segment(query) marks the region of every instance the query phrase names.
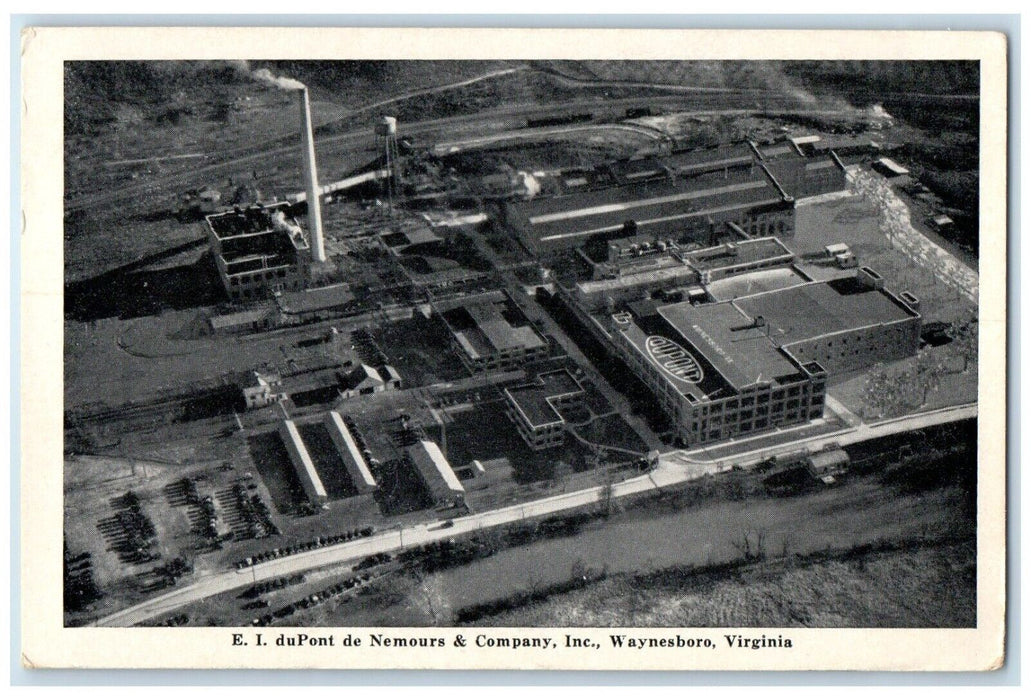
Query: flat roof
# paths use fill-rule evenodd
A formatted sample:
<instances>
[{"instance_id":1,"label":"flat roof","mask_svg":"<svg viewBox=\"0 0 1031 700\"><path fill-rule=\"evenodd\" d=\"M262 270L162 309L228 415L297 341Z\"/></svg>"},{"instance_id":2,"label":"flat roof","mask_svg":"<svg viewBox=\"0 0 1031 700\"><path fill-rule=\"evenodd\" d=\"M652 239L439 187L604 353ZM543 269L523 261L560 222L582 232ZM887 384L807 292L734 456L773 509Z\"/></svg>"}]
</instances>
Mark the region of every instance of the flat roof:
<instances>
[{"instance_id":1,"label":"flat roof","mask_svg":"<svg viewBox=\"0 0 1031 700\"><path fill-rule=\"evenodd\" d=\"M475 359L514 349L530 349L545 346L545 342L529 324L515 325L504 314L504 307L513 303L504 295L457 306L444 312L446 318L450 315L449 321L457 323L456 312L460 317L463 311L471 324L467 327L455 327L453 323L448 323L458 343L471 358Z\"/></svg>"},{"instance_id":2,"label":"flat roof","mask_svg":"<svg viewBox=\"0 0 1031 700\"><path fill-rule=\"evenodd\" d=\"M757 168L746 173L731 173L726 176L721 172L698 175L690 178L662 179L562 196L509 203L510 209L526 220L535 238L544 241L585 238L592 235L620 230L628 220L633 220L641 227L665 224L749 206L769 205L783 202L783 198L762 170Z\"/></svg>"},{"instance_id":3,"label":"flat roof","mask_svg":"<svg viewBox=\"0 0 1031 700\"><path fill-rule=\"evenodd\" d=\"M431 491L436 491L435 486L443 485L452 492L464 492L465 489L455 474L451 466L436 443L431 441L419 441L405 449L408 455Z\"/></svg>"},{"instance_id":4,"label":"flat roof","mask_svg":"<svg viewBox=\"0 0 1031 700\"><path fill-rule=\"evenodd\" d=\"M208 319L213 329L218 329L229 328L244 325L249 325L255 322L265 319L270 314L271 308L261 308L257 309L251 309L233 313L213 316Z\"/></svg>"},{"instance_id":5,"label":"flat roof","mask_svg":"<svg viewBox=\"0 0 1031 700\"><path fill-rule=\"evenodd\" d=\"M772 383L779 378L797 375L802 371L782 353L763 328L752 326L752 320L730 302L724 302L692 306L688 301L657 308L657 312L736 390L759 383Z\"/></svg>"},{"instance_id":6,"label":"flat roof","mask_svg":"<svg viewBox=\"0 0 1031 700\"><path fill-rule=\"evenodd\" d=\"M504 318L501 311L495 303L465 307L477 326L493 347L498 351L523 347L536 347L544 344L529 325L514 325Z\"/></svg>"},{"instance_id":7,"label":"flat roof","mask_svg":"<svg viewBox=\"0 0 1031 700\"><path fill-rule=\"evenodd\" d=\"M280 212L285 215L289 209L289 204L282 202L265 205L255 205L244 207L236 207L231 210L216 214L208 215L206 219L210 228L219 239L224 239L266 233L272 231L275 225L273 215ZM297 228L297 222L290 216L285 216L286 223Z\"/></svg>"},{"instance_id":8,"label":"flat roof","mask_svg":"<svg viewBox=\"0 0 1031 700\"><path fill-rule=\"evenodd\" d=\"M655 307L635 307L640 316L616 326L643 357L663 370L666 380L683 393L713 398L729 387L736 391L760 383L772 383L799 376L803 370L781 349L797 342L844 331L914 318L918 315L886 292L868 287L854 276L825 282L810 282L737 298L733 300L693 306L687 301ZM758 326L757 319L761 316L764 322Z\"/></svg>"},{"instance_id":9,"label":"flat roof","mask_svg":"<svg viewBox=\"0 0 1031 700\"><path fill-rule=\"evenodd\" d=\"M506 393L531 426L539 427L564 422L552 403L552 399L583 393L583 388L567 370L562 369L538 375L535 382L506 389Z\"/></svg>"},{"instance_id":10,"label":"flat roof","mask_svg":"<svg viewBox=\"0 0 1031 700\"><path fill-rule=\"evenodd\" d=\"M669 256L664 257L665 264L651 266L643 270L635 270L611 279L589 280L577 282L577 287L585 294L593 294L602 292L606 290L613 290L666 281L681 283L695 282L699 279L697 272Z\"/></svg>"},{"instance_id":11,"label":"flat roof","mask_svg":"<svg viewBox=\"0 0 1031 700\"><path fill-rule=\"evenodd\" d=\"M854 276L825 282L811 282L767 291L726 301L694 306L688 301L654 307L649 304L633 307L638 318L628 316L616 327L645 359L660 368L666 380L684 394L714 398L728 388L738 391L755 384L779 382L802 374L803 370L781 349L791 344L829 334L912 318L918 315L885 292L866 286Z\"/></svg>"},{"instance_id":12,"label":"flat roof","mask_svg":"<svg viewBox=\"0 0 1031 700\"><path fill-rule=\"evenodd\" d=\"M667 156L662 157L661 162L675 171L688 173L697 172L749 165L755 161L755 155L748 143L743 142L713 148L675 152Z\"/></svg>"},{"instance_id":13,"label":"flat roof","mask_svg":"<svg viewBox=\"0 0 1031 700\"><path fill-rule=\"evenodd\" d=\"M776 237L765 237L736 242L693 251L684 254L684 258L695 268L701 270L708 270L747 265L767 260L772 260L787 257L793 257L793 253Z\"/></svg>"},{"instance_id":14,"label":"flat roof","mask_svg":"<svg viewBox=\"0 0 1031 700\"><path fill-rule=\"evenodd\" d=\"M790 286L801 284L812 281L809 277L802 274L793 266L777 266L741 274L727 276L709 283L705 286L705 290L717 301L727 301L740 297Z\"/></svg>"},{"instance_id":15,"label":"flat roof","mask_svg":"<svg viewBox=\"0 0 1031 700\"><path fill-rule=\"evenodd\" d=\"M338 284L333 286L296 292L283 292L277 297L280 308L285 313L292 314L318 311L345 305L353 301L355 297L348 284Z\"/></svg>"},{"instance_id":16,"label":"flat roof","mask_svg":"<svg viewBox=\"0 0 1031 700\"><path fill-rule=\"evenodd\" d=\"M777 158L785 156L792 156L801 157L801 155L790 141L787 141L774 144L761 146L759 148L764 158Z\"/></svg>"},{"instance_id":17,"label":"flat roof","mask_svg":"<svg viewBox=\"0 0 1031 700\"><path fill-rule=\"evenodd\" d=\"M769 326L771 338L781 346L821 336L878 324L895 322L914 317L915 313L897 302L884 292L865 286L853 276L825 282L814 282L738 298L731 302L751 319L761 315Z\"/></svg>"}]
</instances>

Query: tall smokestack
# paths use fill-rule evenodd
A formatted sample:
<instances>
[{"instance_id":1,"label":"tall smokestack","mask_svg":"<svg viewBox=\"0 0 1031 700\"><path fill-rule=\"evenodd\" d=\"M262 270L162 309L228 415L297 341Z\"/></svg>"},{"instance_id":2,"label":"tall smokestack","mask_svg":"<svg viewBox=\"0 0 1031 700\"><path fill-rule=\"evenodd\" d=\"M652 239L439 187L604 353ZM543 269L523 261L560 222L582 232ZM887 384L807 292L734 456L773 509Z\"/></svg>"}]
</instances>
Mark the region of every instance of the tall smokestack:
<instances>
[{"instance_id":1,"label":"tall smokestack","mask_svg":"<svg viewBox=\"0 0 1031 700\"><path fill-rule=\"evenodd\" d=\"M308 91L306 87L301 90L300 102L301 118L302 148L304 156L304 173L306 188L306 197L308 210L307 214L311 253L313 261L325 262L326 258L322 226L321 209L315 154L313 131Z\"/></svg>"}]
</instances>

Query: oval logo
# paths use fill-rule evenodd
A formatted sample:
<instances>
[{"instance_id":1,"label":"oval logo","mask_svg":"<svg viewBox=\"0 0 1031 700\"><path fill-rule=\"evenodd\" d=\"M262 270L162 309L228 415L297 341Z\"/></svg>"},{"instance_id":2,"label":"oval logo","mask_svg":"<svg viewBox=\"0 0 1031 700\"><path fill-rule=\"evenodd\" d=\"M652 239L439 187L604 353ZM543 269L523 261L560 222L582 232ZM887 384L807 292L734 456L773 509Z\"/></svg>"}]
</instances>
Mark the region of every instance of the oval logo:
<instances>
[{"instance_id":1,"label":"oval logo","mask_svg":"<svg viewBox=\"0 0 1031 700\"><path fill-rule=\"evenodd\" d=\"M687 382L696 384L702 380L704 376L703 369L694 357L685 349L675 342L662 336L649 336L646 342L647 351L653 360L665 371L676 378Z\"/></svg>"}]
</instances>

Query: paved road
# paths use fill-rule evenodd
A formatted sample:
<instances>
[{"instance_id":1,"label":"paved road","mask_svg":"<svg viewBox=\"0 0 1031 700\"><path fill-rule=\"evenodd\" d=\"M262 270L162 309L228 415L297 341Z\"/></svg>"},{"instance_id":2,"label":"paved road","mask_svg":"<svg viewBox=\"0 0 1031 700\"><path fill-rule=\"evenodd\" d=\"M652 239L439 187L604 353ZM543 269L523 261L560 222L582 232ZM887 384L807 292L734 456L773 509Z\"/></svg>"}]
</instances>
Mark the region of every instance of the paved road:
<instances>
[{"instance_id":1,"label":"paved road","mask_svg":"<svg viewBox=\"0 0 1031 700\"><path fill-rule=\"evenodd\" d=\"M400 530L384 531L364 539L278 559L241 570L210 575L189 586L172 591L104 618L96 624L102 626L132 626L152 618L164 615L190 603L261 580L289 575L324 566L342 563L374 554L427 543L482 529L548 515L596 503L606 498L604 485L454 519L452 527L440 528L440 523L427 523ZM833 444L843 446L885 436L976 417L977 404L968 404L848 428L833 433L787 441L776 446L742 451L730 457L716 461L705 459L702 450L680 450L663 455L657 468L650 473L613 484L611 498L618 498L659 489L732 469L734 465L749 466L776 454L799 451L805 449L816 451Z\"/></svg>"}]
</instances>

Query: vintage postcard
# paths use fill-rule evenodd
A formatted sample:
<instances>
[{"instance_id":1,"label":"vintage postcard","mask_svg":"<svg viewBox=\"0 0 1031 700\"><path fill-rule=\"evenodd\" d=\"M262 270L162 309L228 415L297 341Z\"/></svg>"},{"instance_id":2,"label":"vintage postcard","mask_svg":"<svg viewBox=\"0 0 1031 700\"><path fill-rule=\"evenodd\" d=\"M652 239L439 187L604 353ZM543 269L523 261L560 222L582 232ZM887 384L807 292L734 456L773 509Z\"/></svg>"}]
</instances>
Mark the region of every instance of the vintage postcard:
<instances>
[{"instance_id":1,"label":"vintage postcard","mask_svg":"<svg viewBox=\"0 0 1031 700\"><path fill-rule=\"evenodd\" d=\"M983 32L186 28L30 28L22 34L21 252L21 660L26 667L120 668L993 670L1005 661L1006 328L1006 37Z\"/></svg>"}]
</instances>

